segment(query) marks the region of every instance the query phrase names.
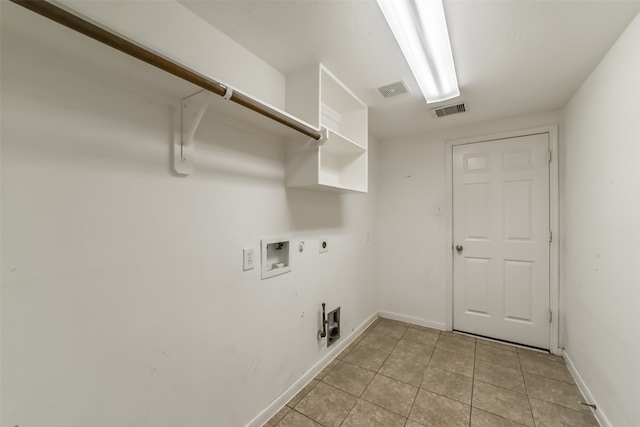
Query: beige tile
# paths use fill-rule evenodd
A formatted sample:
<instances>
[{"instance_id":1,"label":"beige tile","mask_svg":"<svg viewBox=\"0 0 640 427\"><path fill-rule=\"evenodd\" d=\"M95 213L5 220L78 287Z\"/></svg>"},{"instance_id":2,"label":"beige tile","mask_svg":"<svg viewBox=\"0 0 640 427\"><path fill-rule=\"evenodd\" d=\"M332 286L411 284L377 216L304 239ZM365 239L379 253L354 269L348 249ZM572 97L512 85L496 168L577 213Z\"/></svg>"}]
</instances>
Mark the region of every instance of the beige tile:
<instances>
[{"instance_id":1,"label":"beige tile","mask_svg":"<svg viewBox=\"0 0 640 427\"><path fill-rule=\"evenodd\" d=\"M330 371L339 361L340 360L334 359L324 368L317 374L315 378L316 380L320 380L324 378Z\"/></svg>"},{"instance_id":2,"label":"beige tile","mask_svg":"<svg viewBox=\"0 0 640 427\"><path fill-rule=\"evenodd\" d=\"M366 336L359 344L359 345L383 352L389 354L393 349L400 339L389 336L374 334L373 333Z\"/></svg>"},{"instance_id":3,"label":"beige tile","mask_svg":"<svg viewBox=\"0 0 640 427\"><path fill-rule=\"evenodd\" d=\"M418 393L410 413L409 418L429 426L440 427L468 427L470 415L470 407L457 401L421 389Z\"/></svg>"},{"instance_id":4,"label":"beige tile","mask_svg":"<svg viewBox=\"0 0 640 427\"><path fill-rule=\"evenodd\" d=\"M471 420L470 427L520 427L523 425L520 424L475 408L472 408L471 415Z\"/></svg>"},{"instance_id":5,"label":"beige tile","mask_svg":"<svg viewBox=\"0 0 640 427\"><path fill-rule=\"evenodd\" d=\"M351 352L354 347L347 347L341 352L337 355L335 357L336 360L342 360Z\"/></svg>"},{"instance_id":6,"label":"beige tile","mask_svg":"<svg viewBox=\"0 0 640 427\"><path fill-rule=\"evenodd\" d=\"M516 369L520 369L520 366L517 352L512 351L489 345L480 341L477 343L475 357L478 359Z\"/></svg>"},{"instance_id":7,"label":"beige tile","mask_svg":"<svg viewBox=\"0 0 640 427\"><path fill-rule=\"evenodd\" d=\"M472 342L476 342L476 338L466 335L455 332L447 331L441 331L440 335L468 341Z\"/></svg>"},{"instance_id":8,"label":"beige tile","mask_svg":"<svg viewBox=\"0 0 640 427\"><path fill-rule=\"evenodd\" d=\"M385 376L377 374L362 395L362 399L382 407L402 416L406 417L409 413L418 389L419 388Z\"/></svg>"},{"instance_id":9,"label":"beige tile","mask_svg":"<svg viewBox=\"0 0 640 427\"><path fill-rule=\"evenodd\" d=\"M299 392L285 405L292 408L317 385L319 381L318 381L314 379L309 383Z\"/></svg>"},{"instance_id":10,"label":"beige tile","mask_svg":"<svg viewBox=\"0 0 640 427\"><path fill-rule=\"evenodd\" d=\"M387 376L416 386L420 386L427 365L426 364L421 357L412 355L406 356L399 356L392 353L386 360L381 368L380 367L379 373Z\"/></svg>"},{"instance_id":11,"label":"beige tile","mask_svg":"<svg viewBox=\"0 0 640 427\"><path fill-rule=\"evenodd\" d=\"M568 370L565 364L552 361L542 358L521 353L519 354L520 364L523 372L546 377L565 382L569 384L575 384L575 383Z\"/></svg>"},{"instance_id":12,"label":"beige tile","mask_svg":"<svg viewBox=\"0 0 640 427\"><path fill-rule=\"evenodd\" d=\"M487 339L482 339L478 338L476 341L477 346L478 345L484 345L494 347L501 349L506 350L513 352L517 352L517 347L513 345L508 344L494 341Z\"/></svg>"},{"instance_id":13,"label":"beige tile","mask_svg":"<svg viewBox=\"0 0 640 427\"><path fill-rule=\"evenodd\" d=\"M402 337L403 340L412 341L430 347L435 347L437 341L439 337L439 334L433 333L427 330L408 328Z\"/></svg>"},{"instance_id":14,"label":"beige tile","mask_svg":"<svg viewBox=\"0 0 640 427\"><path fill-rule=\"evenodd\" d=\"M433 352L434 346L430 346L413 341L407 340L406 341L403 337L394 348L391 354L406 357L420 357L424 363L428 363L429 360Z\"/></svg>"},{"instance_id":15,"label":"beige tile","mask_svg":"<svg viewBox=\"0 0 640 427\"><path fill-rule=\"evenodd\" d=\"M524 348L517 348L517 352L521 355L540 358L550 361L561 363L565 363L564 359L560 356L554 355L547 352L538 351Z\"/></svg>"},{"instance_id":16,"label":"beige tile","mask_svg":"<svg viewBox=\"0 0 640 427\"><path fill-rule=\"evenodd\" d=\"M471 341L463 340L456 338L441 335L438 340L436 345L436 349L440 349L450 351L456 353L473 356L475 352L475 341Z\"/></svg>"},{"instance_id":17,"label":"beige tile","mask_svg":"<svg viewBox=\"0 0 640 427\"><path fill-rule=\"evenodd\" d=\"M531 397L560 405L579 411L584 410L584 405L579 404L578 401L584 400L577 386L545 377L524 373L524 377L528 394Z\"/></svg>"},{"instance_id":18,"label":"beige tile","mask_svg":"<svg viewBox=\"0 0 640 427\"><path fill-rule=\"evenodd\" d=\"M405 425L405 427L426 427L424 425L412 420L408 419Z\"/></svg>"},{"instance_id":19,"label":"beige tile","mask_svg":"<svg viewBox=\"0 0 640 427\"><path fill-rule=\"evenodd\" d=\"M391 336L391 337L400 339L405 332L408 328L408 324L392 323L384 320L376 325L374 329L371 332L371 334Z\"/></svg>"},{"instance_id":20,"label":"beige tile","mask_svg":"<svg viewBox=\"0 0 640 427\"><path fill-rule=\"evenodd\" d=\"M285 406L273 416L263 427L275 427L277 423L285 417L291 410L291 408L287 406Z\"/></svg>"},{"instance_id":21,"label":"beige tile","mask_svg":"<svg viewBox=\"0 0 640 427\"><path fill-rule=\"evenodd\" d=\"M361 335L358 338L351 343L335 358L339 359L343 359L356 347L357 347L364 337L365 336Z\"/></svg>"},{"instance_id":22,"label":"beige tile","mask_svg":"<svg viewBox=\"0 0 640 427\"><path fill-rule=\"evenodd\" d=\"M424 326L417 325L413 324L410 324L408 328L420 330L428 332L435 334L440 334L441 330L428 327Z\"/></svg>"},{"instance_id":23,"label":"beige tile","mask_svg":"<svg viewBox=\"0 0 640 427\"><path fill-rule=\"evenodd\" d=\"M404 427L406 418L368 402L361 400L359 400L349 414L341 426L344 427Z\"/></svg>"},{"instance_id":24,"label":"beige tile","mask_svg":"<svg viewBox=\"0 0 640 427\"><path fill-rule=\"evenodd\" d=\"M363 332L359 332L361 333L355 337L351 343L352 344L356 344L360 342L364 337L364 336Z\"/></svg>"},{"instance_id":25,"label":"beige tile","mask_svg":"<svg viewBox=\"0 0 640 427\"><path fill-rule=\"evenodd\" d=\"M471 404L472 382L472 378L462 375L430 367L425 372L421 388L444 396L469 405Z\"/></svg>"},{"instance_id":26,"label":"beige tile","mask_svg":"<svg viewBox=\"0 0 640 427\"><path fill-rule=\"evenodd\" d=\"M473 376L474 364L474 360L473 355L465 355L436 348L434 351L428 366L431 367L456 373L471 377Z\"/></svg>"},{"instance_id":27,"label":"beige tile","mask_svg":"<svg viewBox=\"0 0 640 427\"><path fill-rule=\"evenodd\" d=\"M473 406L477 408L530 427L534 426L528 399L526 395L478 381L474 381L473 392Z\"/></svg>"},{"instance_id":28,"label":"beige tile","mask_svg":"<svg viewBox=\"0 0 640 427\"><path fill-rule=\"evenodd\" d=\"M358 344L347 356L343 357L343 361L353 364L372 371L376 371L381 367L388 355L386 352L372 349Z\"/></svg>"},{"instance_id":29,"label":"beige tile","mask_svg":"<svg viewBox=\"0 0 640 427\"><path fill-rule=\"evenodd\" d=\"M365 335L361 334L353 340L343 351L336 356L336 359L340 359L341 360L345 358L362 340L364 336Z\"/></svg>"},{"instance_id":30,"label":"beige tile","mask_svg":"<svg viewBox=\"0 0 640 427\"><path fill-rule=\"evenodd\" d=\"M373 330L382 319L383 318L378 318L370 324L361 334L360 337L364 338L365 336Z\"/></svg>"},{"instance_id":31,"label":"beige tile","mask_svg":"<svg viewBox=\"0 0 640 427\"><path fill-rule=\"evenodd\" d=\"M299 413L294 410L291 410L277 425L277 427L322 427L322 425L317 423L314 421Z\"/></svg>"},{"instance_id":32,"label":"beige tile","mask_svg":"<svg viewBox=\"0 0 640 427\"><path fill-rule=\"evenodd\" d=\"M599 425L595 418L592 414L590 409L582 411L578 411L533 398L530 400L536 427L598 427Z\"/></svg>"},{"instance_id":33,"label":"beige tile","mask_svg":"<svg viewBox=\"0 0 640 427\"><path fill-rule=\"evenodd\" d=\"M349 394L324 383L320 382L293 408L309 418L327 427L338 427L346 417L356 402L357 398Z\"/></svg>"},{"instance_id":34,"label":"beige tile","mask_svg":"<svg viewBox=\"0 0 640 427\"><path fill-rule=\"evenodd\" d=\"M406 322L401 321L387 318L381 317L380 319L380 323L388 325L398 325L406 327L409 327L410 324Z\"/></svg>"},{"instance_id":35,"label":"beige tile","mask_svg":"<svg viewBox=\"0 0 640 427\"><path fill-rule=\"evenodd\" d=\"M322 381L348 393L359 397L370 382L374 375L374 372L365 369L345 362L341 361L326 375Z\"/></svg>"},{"instance_id":36,"label":"beige tile","mask_svg":"<svg viewBox=\"0 0 640 427\"><path fill-rule=\"evenodd\" d=\"M474 379L521 393L526 394L524 379L520 369L515 369L500 365L498 365L482 360L477 359L475 363Z\"/></svg>"}]
</instances>

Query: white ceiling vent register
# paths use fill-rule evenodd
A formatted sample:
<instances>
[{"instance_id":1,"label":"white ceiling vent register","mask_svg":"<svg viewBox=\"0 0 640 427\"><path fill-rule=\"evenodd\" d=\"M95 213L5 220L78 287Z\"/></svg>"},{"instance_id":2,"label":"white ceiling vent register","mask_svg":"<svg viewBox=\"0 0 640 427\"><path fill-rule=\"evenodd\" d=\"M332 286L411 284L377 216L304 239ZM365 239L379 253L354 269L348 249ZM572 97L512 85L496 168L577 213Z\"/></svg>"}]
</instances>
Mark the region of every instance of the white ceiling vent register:
<instances>
[{"instance_id":1,"label":"white ceiling vent register","mask_svg":"<svg viewBox=\"0 0 640 427\"><path fill-rule=\"evenodd\" d=\"M389 98L409 93L409 91L404 81L400 80L395 82L384 85L377 88L376 89L383 98Z\"/></svg>"},{"instance_id":2,"label":"white ceiling vent register","mask_svg":"<svg viewBox=\"0 0 640 427\"><path fill-rule=\"evenodd\" d=\"M468 108L465 102L461 103L444 106L438 107L430 110L434 116L434 117L439 118L455 114L464 113Z\"/></svg>"}]
</instances>

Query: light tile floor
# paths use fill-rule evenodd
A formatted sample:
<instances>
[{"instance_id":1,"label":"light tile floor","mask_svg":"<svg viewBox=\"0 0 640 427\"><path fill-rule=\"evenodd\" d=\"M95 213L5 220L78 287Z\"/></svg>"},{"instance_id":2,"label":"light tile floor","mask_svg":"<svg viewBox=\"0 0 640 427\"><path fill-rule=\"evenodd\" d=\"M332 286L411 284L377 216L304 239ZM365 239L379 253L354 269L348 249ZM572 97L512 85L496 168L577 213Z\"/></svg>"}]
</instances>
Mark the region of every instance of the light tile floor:
<instances>
[{"instance_id":1,"label":"light tile floor","mask_svg":"<svg viewBox=\"0 0 640 427\"><path fill-rule=\"evenodd\" d=\"M578 403L583 399L561 357L453 333L426 328L386 319L378 319L265 425L269 427L360 427L451 427L460 426L483 427L560 427L599 426L589 408Z\"/></svg>"}]
</instances>

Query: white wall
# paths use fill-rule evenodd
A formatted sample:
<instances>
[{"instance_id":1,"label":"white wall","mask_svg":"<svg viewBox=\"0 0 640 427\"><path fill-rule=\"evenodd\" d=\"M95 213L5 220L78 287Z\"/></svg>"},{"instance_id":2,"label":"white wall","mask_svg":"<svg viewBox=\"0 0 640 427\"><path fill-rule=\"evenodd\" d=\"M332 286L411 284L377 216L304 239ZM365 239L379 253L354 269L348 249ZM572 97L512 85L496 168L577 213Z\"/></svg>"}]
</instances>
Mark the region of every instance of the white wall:
<instances>
[{"instance_id":1,"label":"white wall","mask_svg":"<svg viewBox=\"0 0 640 427\"><path fill-rule=\"evenodd\" d=\"M94 66L82 56L69 55L55 43L66 40L66 31L31 15L19 24L29 34L36 26L50 29L47 42L22 36L7 22L27 16L3 1L1 109L2 237L2 426L123 426L127 425L186 426L245 426L329 352L317 339L320 303L342 307L343 339L377 311L375 258L376 196L376 142L371 140L369 195L344 195L285 189L283 143L206 118L197 133L197 171L187 178L176 176L171 169L172 128L169 106L126 76ZM293 272L263 281L258 269L242 272L242 247L258 248L261 237L288 235L294 247L303 239L308 249L302 253L293 252ZM318 254L318 238L329 238L330 251Z\"/></svg>"},{"instance_id":2,"label":"white wall","mask_svg":"<svg viewBox=\"0 0 640 427\"><path fill-rule=\"evenodd\" d=\"M231 86L279 108L284 108L285 92L285 78L283 74L266 63L176 1L172 0L154 1L91 1L61 0L61 4L77 14L149 49L199 73Z\"/></svg>"},{"instance_id":3,"label":"white wall","mask_svg":"<svg viewBox=\"0 0 640 427\"><path fill-rule=\"evenodd\" d=\"M562 281L565 327L564 331L566 351L611 426L628 427L640 425L640 336L638 329L640 323L640 192L640 108L637 103L640 98L640 17L638 15L566 107L564 122L562 166L563 213L561 251Z\"/></svg>"},{"instance_id":4,"label":"white wall","mask_svg":"<svg viewBox=\"0 0 640 427\"><path fill-rule=\"evenodd\" d=\"M380 142L379 192L378 203L379 218L380 310L393 317L441 329L445 329L447 300L446 293L446 253L451 250L451 236L446 235L446 215L451 215L446 203L445 160L445 141L531 128L558 123L560 119L559 112L519 117L465 127L460 127L426 135L418 135ZM445 214L435 214L440 206Z\"/></svg>"}]
</instances>

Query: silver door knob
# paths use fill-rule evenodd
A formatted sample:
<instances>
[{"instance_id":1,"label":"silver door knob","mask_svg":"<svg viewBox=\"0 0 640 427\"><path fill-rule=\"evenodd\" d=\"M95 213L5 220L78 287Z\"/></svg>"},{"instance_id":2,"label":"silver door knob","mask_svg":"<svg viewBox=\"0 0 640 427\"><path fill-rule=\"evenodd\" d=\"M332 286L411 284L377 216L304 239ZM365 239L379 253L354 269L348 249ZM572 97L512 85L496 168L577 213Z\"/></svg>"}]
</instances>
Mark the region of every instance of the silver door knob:
<instances>
[{"instance_id":1,"label":"silver door knob","mask_svg":"<svg viewBox=\"0 0 640 427\"><path fill-rule=\"evenodd\" d=\"M460 252L463 250L463 246L461 245L457 245L456 248L457 251Z\"/></svg>"}]
</instances>

